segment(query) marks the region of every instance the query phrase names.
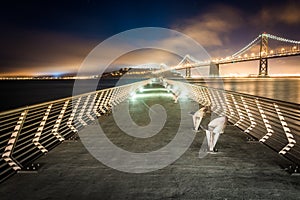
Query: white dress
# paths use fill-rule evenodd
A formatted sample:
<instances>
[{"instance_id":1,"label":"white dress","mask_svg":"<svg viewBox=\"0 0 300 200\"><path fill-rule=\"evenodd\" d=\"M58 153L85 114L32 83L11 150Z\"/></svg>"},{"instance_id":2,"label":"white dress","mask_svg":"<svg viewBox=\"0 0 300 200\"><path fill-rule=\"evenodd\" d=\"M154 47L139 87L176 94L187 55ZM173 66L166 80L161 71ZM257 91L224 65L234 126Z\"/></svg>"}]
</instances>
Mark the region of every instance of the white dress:
<instances>
[{"instance_id":1,"label":"white dress","mask_svg":"<svg viewBox=\"0 0 300 200\"><path fill-rule=\"evenodd\" d=\"M223 116L221 117L215 118L215 119L211 121L208 125L208 130L213 131L215 133L223 133L226 126L226 121L227 121L225 116Z\"/></svg>"},{"instance_id":2,"label":"white dress","mask_svg":"<svg viewBox=\"0 0 300 200\"><path fill-rule=\"evenodd\" d=\"M226 124L227 120L225 116L223 116L221 117L215 118L215 119L211 121L208 125L208 130L206 130L206 134L209 148L210 151L214 151L213 150L216 144L220 134L223 133L226 126Z\"/></svg>"},{"instance_id":3,"label":"white dress","mask_svg":"<svg viewBox=\"0 0 300 200\"><path fill-rule=\"evenodd\" d=\"M202 107L202 108L195 112L193 116L194 130L198 130L201 122L205 114L205 107Z\"/></svg>"}]
</instances>

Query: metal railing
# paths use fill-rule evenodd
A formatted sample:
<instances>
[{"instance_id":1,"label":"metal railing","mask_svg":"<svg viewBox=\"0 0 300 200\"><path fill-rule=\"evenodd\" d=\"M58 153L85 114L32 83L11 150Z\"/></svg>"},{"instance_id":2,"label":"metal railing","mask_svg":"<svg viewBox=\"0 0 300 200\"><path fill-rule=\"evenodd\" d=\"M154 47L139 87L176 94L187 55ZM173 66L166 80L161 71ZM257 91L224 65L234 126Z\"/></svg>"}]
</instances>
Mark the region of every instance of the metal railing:
<instances>
[{"instance_id":1,"label":"metal railing","mask_svg":"<svg viewBox=\"0 0 300 200\"><path fill-rule=\"evenodd\" d=\"M39 104L0 113L0 182L20 170L64 141L72 136L82 128L102 115L110 111L112 107L122 102L134 91L140 87L149 83L150 80L135 83L93 92L49 102ZM299 165L300 163L300 147L299 143L300 139L299 127L300 115L300 105L292 103L229 91L190 84L182 82L167 80L168 84L174 86L187 93L190 98L199 103L206 106L210 106L215 113L228 116L230 122L245 132L249 134ZM178 94L175 90L173 94Z\"/></svg>"},{"instance_id":2,"label":"metal railing","mask_svg":"<svg viewBox=\"0 0 300 200\"><path fill-rule=\"evenodd\" d=\"M76 96L48 102L8 111L0 113L0 182L12 175L17 171L22 169L39 157L43 155L53 148L72 136L82 128L100 116L110 111L112 107L118 104L127 98L131 92L142 86L148 84L149 80L134 83L88 93Z\"/></svg>"},{"instance_id":3,"label":"metal railing","mask_svg":"<svg viewBox=\"0 0 300 200\"><path fill-rule=\"evenodd\" d=\"M224 115L228 116L230 122L245 132L271 148L280 154L286 157L298 165L300 165L300 128L299 124L300 120L300 104L291 103L247 94L212 88L176 81L166 80L167 83L188 92L188 96L195 101L206 106L211 106L212 111L220 115Z\"/></svg>"}]
</instances>

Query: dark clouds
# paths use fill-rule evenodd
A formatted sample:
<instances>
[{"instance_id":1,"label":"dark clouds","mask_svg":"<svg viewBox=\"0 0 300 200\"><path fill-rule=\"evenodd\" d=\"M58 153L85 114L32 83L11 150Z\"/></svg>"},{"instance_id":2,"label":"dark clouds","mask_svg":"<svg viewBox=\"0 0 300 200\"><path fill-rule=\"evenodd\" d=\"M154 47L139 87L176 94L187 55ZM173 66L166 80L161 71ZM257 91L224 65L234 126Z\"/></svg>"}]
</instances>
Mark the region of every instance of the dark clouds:
<instances>
[{"instance_id":1,"label":"dark clouds","mask_svg":"<svg viewBox=\"0 0 300 200\"><path fill-rule=\"evenodd\" d=\"M14 74L30 74L59 72L75 72L87 54L99 43L109 37L122 31L133 28L151 26L173 28L187 34L206 47L212 56L225 56L233 53L245 45L258 35L264 31L287 38L299 40L300 6L299 1L256 1L220 0L202 1L195 0L175 1L125 1L67 0L51 0L37 1L30 0L26 1L6 1L0 5L0 23L1 27L0 38L0 63L1 75ZM128 58L125 63L130 64ZM139 58L139 63L144 61ZM149 56L145 61L149 62Z\"/></svg>"},{"instance_id":2,"label":"dark clouds","mask_svg":"<svg viewBox=\"0 0 300 200\"><path fill-rule=\"evenodd\" d=\"M298 1L288 1L284 4L278 5L274 4L270 4L270 5L263 8L252 18L252 22L256 25L266 25L273 26L280 25L284 24L294 26L299 26L300 24L300 11L299 13L300 6L300 2Z\"/></svg>"},{"instance_id":3,"label":"dark clouds","mask_svg":"<svg viewBox=\"0 0 300 200\"><path fill-rule=\"evenodd\" d=\"M98 43L100 41L92 40L89 38L78 37L67 34L57 33L51 32L33 31L15 30L14 32L10 32L9 36L0 38L2 46L0 53L0 55L5 58L0 60L0 66L4 69L2 73L5 72L11 73L26 72L36 74L45 74L55 72L73 72L77 69L84 58Z\"/></svg>"},{"instance_id":4,"label":"dark clouds","mask_svg":"<svg viewBox=\"0 0 300 200\"><path fill-rule=\"evenodd\" d=\"M209 47L214 46L220 47L224 45L224 41L227 37L229 33L230 34L244 23L242 12L238 9L234 7L225 5L216 5L205 12L191 18L183 20L181 20L181 23L178 23L179 25L174 24L174 28L190 36L196 40L205 47Z\"/></svg>"},{"instance_id":5,"label":"dark clouds","mask_svg":"<svg viewBox=\"0 0 300 200\"><path fill-rule=\"evenodd\" d=\"M288 38L300 40L298 34L300 30L300 2L294 1L284 1L284 2L261 5L256 8L256 9L249 7L249 9L242 8L235 4L227 4L221 3L209 6L208 9L191 18L188 18L174 24L173 28L177 29L187 34L192 37L209 50L213 56L223 56L231 54L245 45L261 33L266 32ZM255 1L252 1L255 6Z\"/></svg>"}]
</instances>

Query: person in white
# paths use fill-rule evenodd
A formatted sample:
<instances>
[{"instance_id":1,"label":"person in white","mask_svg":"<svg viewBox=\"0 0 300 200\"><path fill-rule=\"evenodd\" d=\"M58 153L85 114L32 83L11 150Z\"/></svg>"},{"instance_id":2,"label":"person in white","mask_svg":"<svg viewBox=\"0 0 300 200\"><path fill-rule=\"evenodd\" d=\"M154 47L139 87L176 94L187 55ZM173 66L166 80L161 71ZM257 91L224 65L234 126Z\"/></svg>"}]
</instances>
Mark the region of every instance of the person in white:
<instances>
[{"instance_id":1,"label":"person in white","mask_svg":"<svg viewBox=\"0 0 300 200\"><path fill-rule=\"evenodd\" d=\"M214 148L216 144L220 134L224 132L225 127L226 129L227 120L228 122L228 117L226 116L222 116L217 118L216 118L211 121L208 125L208 130L205 130L206 132L207 139L208 143L209 151L214 151Z\"/></svg>"},{"instance_id":2,"label":"person in white","mask_svg":"<svg viewBox=\"0 0 300 200\"><path fill-rule=\"evenodd\" d=\"M202 108L195 112L192 117L193 117L194 131L198 131L198 130L200 126L200 124L203 118L208 110L208 108L206 107L202 107Z\"/></svg>"}]
</instances>

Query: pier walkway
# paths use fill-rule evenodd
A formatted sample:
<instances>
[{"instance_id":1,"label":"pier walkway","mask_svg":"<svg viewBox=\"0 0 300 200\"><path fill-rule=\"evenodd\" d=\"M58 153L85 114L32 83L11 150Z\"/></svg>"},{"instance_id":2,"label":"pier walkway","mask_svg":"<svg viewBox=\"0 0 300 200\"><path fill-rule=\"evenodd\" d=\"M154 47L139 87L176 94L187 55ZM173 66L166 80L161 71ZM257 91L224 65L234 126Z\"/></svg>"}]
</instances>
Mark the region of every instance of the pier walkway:
<instances>
[{"instance_id":1,"label":"pier walkway","mask_svg":"<svg viewBox=\"0 0 300 200\"><path fill-rule=\"evenodd\" d=\"M74 140L67 140L44 156L35 161L40 167L37 173L18 173L4 182L0 186L0 194L1 200L10 199L139 199L220 199L300 199L300 176L292 176L283 169L290 164L288 160L266 146L258 142L249 142L246 134L235 126L229 124L225 129L225 133L221 135L217 144L218 152L214 154L209 154L203 158L199 158L199 151L205 135L203 130L196 134L192 144L180 158L167 167L151 172L138 174L121 172L106 166L94 158L86 149L80 139ZM199 104L189 99L179 98L180 103L175 104L172 96L165 91L160 91L158 95L144 95L128 101L130 114L137 125L146 126L150 121L148 115L150 107L156 104L162 105L166 109L167 118L163 129L157 134L149 138L137 138L127 135L116 125L112 114L99 117L98 121L109 139L118 147L133 152L150 152L161 148L168 144L175 136L179 127L178 122L184 121L184 131L192 133L192 117L186 113L183 120L180 114L182 110L196 111ZM90 127L98 125L94 122L86 128L82 129L79 135L84 137ZM208 114L203 123L207 124L211 118ZM108 151L103 147L99 146L98 151ZM123 102L115 108L124 106L126 102Z\"/></svg>"}]
</instances>

